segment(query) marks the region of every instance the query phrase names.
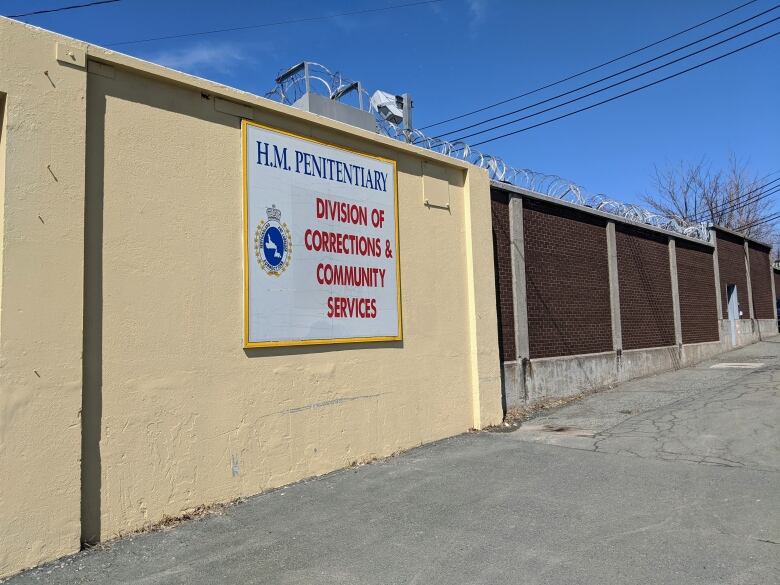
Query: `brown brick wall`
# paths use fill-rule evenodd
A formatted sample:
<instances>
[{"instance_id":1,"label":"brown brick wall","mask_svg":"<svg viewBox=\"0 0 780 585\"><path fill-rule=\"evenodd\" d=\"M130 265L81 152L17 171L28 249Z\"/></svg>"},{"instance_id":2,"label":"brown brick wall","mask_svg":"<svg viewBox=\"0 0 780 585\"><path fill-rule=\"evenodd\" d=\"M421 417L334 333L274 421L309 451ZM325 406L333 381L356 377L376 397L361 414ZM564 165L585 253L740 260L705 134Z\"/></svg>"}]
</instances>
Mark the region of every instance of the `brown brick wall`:
<instances>
[{"instance_id":1,"label":"brown brick wall","mask_svg":"<svg viewBox=\"0 0 780 585\"><path fill-rule=\"evenodd\" d=\"M684 344L719 340L719 331L714 277L713 248L678 239L676 243L676 255L682 338Z\"/></svg>"},{"instance_id":2,"label":"brown brick wall","mask_svg":"<svg viewBox=\"0 0 780 585\"><path fill-rule=\"evenodd\" d=\"M612 350L611 319L605 219L552 203L525 198L523 202L524 246L528 303L528 331L531 359L602 352ZM667 237L635 226L616 223L616 235L623 345L626 350L675 345L675 334ZM682 339L685 344L718 340L718 329L712 248L684 240L677 240L676 246ZM493 234L500 350L503 361L516 359L510 229L509 224L509 193L492 188ZM719 266L725 318L726 312L726 283L736 283L741 307L747 319L747 290L742 239L718 231ZM751 246L751 270L755 281L754 304L757 318L772 318L771 292L769 271L759 269L768 265L767 249ZM779 270L774 276L780 290Z\"/></svg>"},{"instance_id":3,"label":"brown brick wall","mask_svg":"<svg viewBox=\"0 0 780 585\"><path fill-rule=\"evenodd\" d=\"M749 243L750 276L751 280L751 288L753 299L754 313L755 319L773 319L773 302L771 286L769 248L752 243Z\"/></svg>"},{"instance_id":4,"label":"brown brick wall","mask_svg":"<svg viewBox=\"0 0 780 585\"><path fill-rule=\"evenodd\" d=\"M749 305L747 292L746 275L743 240L737 236L721 232L716 232L717 238L719 272L721 285L722 315L723 320L728 318L728 305L727 284L735 284L737 288L737 300L744 319L749 319Z\"/></svg>"},{"instance_id":5,"label":"brown brick wall","mask_svg":"<svg viewBox=\"0 0 780 585\"><path fill-rule=\"evenodd\" d=\"M497 316L499 331L499 344L502 361L511 361L516 359L514 328L514 311L512 282L511 237L509 223L508 195L504 192L493 189L491 191L492 221L496 286Z\"/></svg>"},{"instance_id":6,"label":"brown brick wall","mask_svg":"<svg viewBox=\"0 0 780 585\"><path fill-rule=\"evenodd\" d=\"M578 212L567 208L530 199L524 199L523 219L528 305L528 322L530 357L537 358L602 352L612 350L611 319L605 221L601 218Z\"/></svg>"},{"instance_id":7,"label":"brown brick wall","mask_svg":"<svg viewBox=\"0 0 780 585\"><path fill-rule=\"evenodd\" d=\"M675 336L668 244L668 238L631 226L616 224L616 239L623 350L675 345Z\"/></svg>"}]
</instances>

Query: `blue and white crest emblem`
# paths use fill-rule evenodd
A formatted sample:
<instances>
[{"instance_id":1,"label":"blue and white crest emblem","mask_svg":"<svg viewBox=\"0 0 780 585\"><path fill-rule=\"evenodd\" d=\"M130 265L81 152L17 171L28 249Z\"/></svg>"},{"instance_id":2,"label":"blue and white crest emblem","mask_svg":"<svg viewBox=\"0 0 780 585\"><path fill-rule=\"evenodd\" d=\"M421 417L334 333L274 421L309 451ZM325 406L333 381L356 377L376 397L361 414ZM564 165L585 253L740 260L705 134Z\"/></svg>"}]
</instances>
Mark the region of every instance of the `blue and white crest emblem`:
<instances>
[{"instance_id":1,"label":"blue and white crest emblem","mask_svg":"<svg viewBox=\"0 0 780 585\"><path fill-rule=\"evenodd\" d=\"M266 273L272 276L279 276L284 272L290 263L292 247L290 231L286 223L281 222L281 211L274 206L266 208L267 220L261 220L258 224L255 231L254 245L256 258L259 265Z\"/></svg>"}]
</instances>

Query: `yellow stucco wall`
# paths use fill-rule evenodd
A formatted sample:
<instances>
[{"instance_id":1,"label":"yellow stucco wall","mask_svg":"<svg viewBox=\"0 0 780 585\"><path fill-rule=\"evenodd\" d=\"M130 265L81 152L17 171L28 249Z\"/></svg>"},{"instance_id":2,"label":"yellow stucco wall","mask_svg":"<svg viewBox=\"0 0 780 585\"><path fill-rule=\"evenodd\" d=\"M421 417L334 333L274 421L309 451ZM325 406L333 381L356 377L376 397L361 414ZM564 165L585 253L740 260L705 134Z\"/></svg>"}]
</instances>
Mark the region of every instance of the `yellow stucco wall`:
<instances>
[{"instance_id":1,"label":"yellow stucco wall","mask_svg":"<svg viewBox=\"0 0 780 585\"><path fill-rule=\"evenodd\" d=\"M17 63L19 84L8 87L7 58L0 65L0 90L40 120L28 128L30 145L13 155L49 194L34 192L50 206L53 192L66 186L43 184L49 159L65 172L67 160L82 191L55 199L60 221L33 242L26 230L44 230L36 216L42 207L20 196L28 181L14 169L6 179L2 293L3 397L0 406L0 575L73 550L79 539L81 352L84 347L86 533L104 540L145 526L198 505L226 501L500 421L501 407L488 176L483 171L361 130L97 48L88 47L89 70L52 63L58 38L0 19L3 56L11 52ZM242 350L242 188L240 123L242 115L261 123L398 161L400 248L404 342ZM72 82L74 115L40 107L46 88L31 90L29 80L46 67ZM432 174L448 183L451 211L424 207L423 183ZM36 553L23 552L35 541L46 542L67 532L67 544ZM17 520L40 507L58 507L34 528ZM60 473L64 489L53 489L52 473ZM21 273L30 284L8 284ZM57 377L33 378L35 368ZM76 143L72 150L56 148L62 143ZM6 122L23 119L11 110ZM13 244L14 233L28 245ZM56 130L41 138L41 128ZM13 48L4 40L15 34Z\"/></svg>"},{"instance_id":2,"label":"yellow stucco wall","mask_svg":"<svg viewBox=\"0 0 780 585\"><path fill-rule=\"evenodd\" d=\"M52 35L0 19L0 93L6 94L1 144L0 199L2 203L2 276L0 292L0 576L79 549L80 441L83 263L86 79L82 70L57 64Z\"/></svg>"}]
</instances>

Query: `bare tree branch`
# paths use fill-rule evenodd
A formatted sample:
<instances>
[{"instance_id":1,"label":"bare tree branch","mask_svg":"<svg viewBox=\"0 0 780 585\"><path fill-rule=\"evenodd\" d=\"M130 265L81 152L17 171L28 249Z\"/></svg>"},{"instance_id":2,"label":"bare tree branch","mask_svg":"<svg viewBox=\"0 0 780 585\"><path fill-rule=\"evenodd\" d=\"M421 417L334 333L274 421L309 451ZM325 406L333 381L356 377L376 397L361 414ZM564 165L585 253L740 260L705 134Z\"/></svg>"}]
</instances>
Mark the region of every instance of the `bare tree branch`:
<instances>
[{"instance_id":1,"label":"bare tree branch","mask_svg":"<svg viewBox=\"0 0 780 585\"><path fill-rule=\"evenodd\" d=\"M742 163L732 152L725 169L714 171L704 158L695 163L680 162L677 166L655 167L654 182L654 194L644 195L644 202L655 212L670 218L692 222L707 222L743 232L747 236L770 243L780 240L776 221L767 221L772 215L772 196L766 195L773 187L762 187L763 181L759 176L750 173L746 163Z\"/></svg>"}]
</instances>

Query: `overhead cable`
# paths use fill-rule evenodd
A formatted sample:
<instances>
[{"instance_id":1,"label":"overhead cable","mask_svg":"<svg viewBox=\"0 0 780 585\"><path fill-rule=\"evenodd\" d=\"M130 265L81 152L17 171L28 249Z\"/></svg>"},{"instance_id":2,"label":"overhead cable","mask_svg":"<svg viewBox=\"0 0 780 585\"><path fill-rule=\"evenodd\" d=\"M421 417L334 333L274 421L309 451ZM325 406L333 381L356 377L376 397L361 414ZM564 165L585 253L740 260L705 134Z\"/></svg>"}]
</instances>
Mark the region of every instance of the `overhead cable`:
<instances>
[{"instance_id":1,"label":"overhead cable","mask_svg":"<svg viewBox=\"0 0 780 585\"><path fill-rule=\"evenodd\" d=\"M760 218L742 225L735 229L735 231L741 231L753 228L766 223L770 223L778 221L780 218L780 211L774 214L764 218Z\"/></svg>"},{"instance_id":2,"label":"overhead cable","mask_svg":"<svg viewBox=\"0 0 780 585\"><path fill-rule=\"evenodd\" d=\"M350 16L381 12L397 9L436 4L447 0L422 0L416 2L350 11L328 15L283 20L244 26L209 30L139 39L105 44L106 47L111 47L165 40L217 34L227 32L232 32L270 27L293 24L326 20L346 16Z\"/></svg>"},{"instance_id":3,"label":"overhead cable","mask_svg":"<svg viewBox=\"0 0 780 585\"><path fill-rule=\"evenodd\" d=\"M616 62L694 30L739 10L758 1L756 0L751 0L747 2L727 11L710 18L678 32L614 58L600 64L564 78L547 84L532 90L468 112L425 126L420 127L420 130L424 130L475 114L536 93L599 69Z\"/></svg>"},{"instance_id":4,"label":"overhead cable","mask_svg":"<svg viewBox=\"0 0 780 585\"><path fill-rule=\"evenodd\" d=\"M773 183L780 181L780 177L752 189L738 196L737 200L733 201L725 201L716 205L712 208L706 209L691 216L688 219L698 221L703 220L715 214L729 213L760 201L780 190L780 185L769 186ZM770 190L765 190L768 186Z\"/></svg>"},{"instance_id":5,"label":"overhead cable","mask_svg":"<svg viewBox=\"0 0 780 585\"><path fill-rule=\"evenodd\" d=\"M93 2L56 8L46 9L42 9L30 12L11 15L5 15L9 18L19 18L59 12L90 7L118 2L122 0L99 0Z\"/></svg>"},{"instance_id":6,"label":"overhead cable","mask_svg":"<svg viewBox=\"0 0 780 585\"><path fill-rule=\"evenodd\" d=\"M517 134L572 116L638 92L677 77L715 62L769 40L780 35L780 31L766 36L713 58L670 75L595 103L532 125L487 139L476 143L470 146L474 147Z\"/></svg>"},{"instance_id":7,"label":"overhead cable","mask_svg":"<svg viewBox=\"0 0 780 585\"><path fill-rule=\"evenodd\" d=\"M714 48L779 20L779 16L707 46L637 74L574 98L535 112L483 129L460 136L452 141L461 141L471 137L480 135L551 111L582 100L592 96L627 83ZM517 111L526 110L539 104L533 104ZM699 66L684 70L685 73ZM675 75L662 79L669 79ZM652 84L642 87L648 87Z\"/></svg>"},{"instance_id":8,"label":"overhead cable","mask_svg":"<svg viewBox=\"0 0 780 585\"><path fill-rule=\"evenodd\" d=\"M462 132L482 125L550 102L616 77L678 52L735 28L780 8L780 3L771 8L737 23L647 60L573 89L520 108L476 122L472 124L439 134L434 138L441 138L448 135ZM685 59L739 37L780 19L780 17L767 21L695 52L690 53L682 57L611 85L577 98L582 99L645 75L672 64L680 60ZM560 107L577 100L571 100L555 106ZM468 134L472 136L476 134Z\"/></svg>"}]
</instances>

